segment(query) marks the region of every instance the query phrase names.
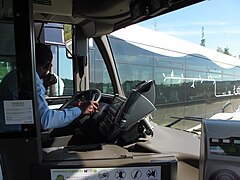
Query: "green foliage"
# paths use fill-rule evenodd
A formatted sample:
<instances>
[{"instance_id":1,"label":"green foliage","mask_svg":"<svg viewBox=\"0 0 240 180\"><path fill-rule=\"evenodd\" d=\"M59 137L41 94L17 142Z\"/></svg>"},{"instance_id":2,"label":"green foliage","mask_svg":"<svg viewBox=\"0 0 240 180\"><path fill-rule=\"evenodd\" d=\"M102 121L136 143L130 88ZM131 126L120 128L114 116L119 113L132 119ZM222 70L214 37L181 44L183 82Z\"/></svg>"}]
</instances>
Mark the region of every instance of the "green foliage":
<instances>
[{"instance_id":1,"label":"green foliage","mask_svg":"<svg viewBox=\"0 0 240 180\"><path fill-rule=\"evenodd\" d=\"M229 52L229 48L227 47L223 49L221 47L217 47L217 51L224 54L232 56L233 55Z\"/></svg>"},{"instance_id":2,"label":"green foliage","mask_svg":"<svg viewBox=\"0 0 240 180\"><path fill-rule=\"evenodd\" d=\"M72 38L72 25L66 24L64 26L64 40L67 41Z\"/></svg>"},{"instance_id":3,"label":"green foliage","mask_svg":"<svg viewBox=\"0 0 240 180\"><path fill-rule=\"evenodd\" d=\"M0 63L0 82L8 72L7 70L6 63Z\"/></svg>"}]
</instances>

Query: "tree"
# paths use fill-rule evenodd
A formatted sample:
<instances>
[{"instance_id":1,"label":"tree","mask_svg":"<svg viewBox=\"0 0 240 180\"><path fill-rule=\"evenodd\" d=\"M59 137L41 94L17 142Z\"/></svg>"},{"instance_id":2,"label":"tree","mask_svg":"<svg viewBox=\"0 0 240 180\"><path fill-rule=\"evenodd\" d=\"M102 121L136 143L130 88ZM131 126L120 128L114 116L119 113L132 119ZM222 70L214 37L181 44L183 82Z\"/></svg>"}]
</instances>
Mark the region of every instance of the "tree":
<instances>
[{"instance_id":1,"label":"tree","mask_svg":"<svg viewBox=\"0 0 240 180\"><path fill-rule=\"evenodd\" d=\"M0 65L0 83L1 81L9 71L8 68L8 63L6 62L1 62Z\"/></svg>"},{"instance_id":2,"label":"tree","mask_svg":"<svg viewBox=\"0 0 240 180\"><path fill-rule=\"evenodd\" d=\"M200 44L201 46L205 47L205 40L206 42L204 35L204 27L202 27L202 38Z\"/></svg>"},{"instance_id":3,"label":"tree","mask_svg":"<svg viewBox=\"0 0 240 180\"><path fill-rule=\"evenodd\" d=\"M72 26L68 24L64 24L64 38L65 42L72 38Z\"/></svg>"},{"instance_id":4,"label":"tree","mask_svg":"<svg viewBox=\"0 0 240 180\"><path fill-rule=\"evenodd\" d=\"M205 39L201 39L201 41L200 45L204 47L205 47Z\"/></svg>"},{"instance_id":5,"label":"tree","mask_svg":"<svg viewBox=\"0 0 240 180\"><path fill-rule=\"evenodd\" d=\"M221 47L217 47L217 51L224 54L232 56L233 55L229 52L229 48L227 47L226 46L223 50Z\"/></svg>"}]
</instances>

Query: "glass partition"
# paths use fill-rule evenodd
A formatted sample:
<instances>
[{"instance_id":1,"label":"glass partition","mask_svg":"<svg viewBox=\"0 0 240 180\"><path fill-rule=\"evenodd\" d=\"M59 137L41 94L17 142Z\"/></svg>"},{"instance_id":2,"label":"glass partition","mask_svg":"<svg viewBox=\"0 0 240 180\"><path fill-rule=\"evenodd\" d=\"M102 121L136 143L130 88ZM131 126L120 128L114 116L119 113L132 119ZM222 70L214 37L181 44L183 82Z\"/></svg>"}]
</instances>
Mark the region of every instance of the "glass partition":
<instances>
[{"instance_id":1,"label":"glass partition","mask_svg":"<svg viewBox=\"0 0 240 180\"><path fill-rule=\"evenodd\" d=\"M17 75L16 62L15 51L14 30L14 26L12 21L1 21L0 24L0 38L2 42L1 41L0 50L0 134L1 132L16 131L20 131L21 129L20 123L18 123L16 118L14 118L14 114L15 112L17 116L17 106L15 110L15 106L11 103L15 102L13 101L18 99L18 92Z\"/></svg>"},{"instance_id":2,"label":"glass partition","mask_svg":"<svg viewBox=\"0 0 240 180\"><path fill-rule=\"evenodd\" d=\"M34 102L33 98L34 94L34 87L32 83L33 78L32 68L33 70L32 61L32 51L33 53L32 42L30 36L25 36L26 34L30 34L29 19L23 16L18 17L14 17L13 9L9 1L9 6L4 7L0 9L3 13L0 17L0 37L1 41L0 48L0 137L5 137L9 138L18 137L30 137L36 136L36 128L34 118ZM23 28L23 24L27 26Z\"/></svg>"}]
</instances>

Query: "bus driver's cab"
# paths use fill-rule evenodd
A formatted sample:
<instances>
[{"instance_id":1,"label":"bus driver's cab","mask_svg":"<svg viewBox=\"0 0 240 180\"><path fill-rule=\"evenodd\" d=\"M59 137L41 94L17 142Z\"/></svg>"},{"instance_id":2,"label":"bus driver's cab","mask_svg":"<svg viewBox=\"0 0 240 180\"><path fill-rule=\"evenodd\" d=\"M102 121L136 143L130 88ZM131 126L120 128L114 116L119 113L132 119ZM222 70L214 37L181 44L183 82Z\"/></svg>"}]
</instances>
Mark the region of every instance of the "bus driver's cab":
<instances>
[{"instance_id":1,"label":"bus driver's cab","mask_svg":"<svg viewBox=\"0 0 240 180\"><path fill-rule=\"evenodd\" d=\"M109 43L106 35L121 28L201 1L202 0L164 1L149 0L149 2L141 1L97 1L93 0L81 1L76 0L70 1L61 0L37 1L11 1L1 0L0 13L0 105L0 180L14 180L18 179L31 180L49 179L53 180L70 179L87 179L91 180L124 179L130 180L137 179L160 179L168 180L176 178L178 160L174 154L151 148L147 148L148 142L147 138L154 136L154 130L150 122L152 113L155 109L155 82L151 80L136 82L127 95L124 94ZM54 56L54 63L51 70L59 77L57 85L49 89L46 95L46 99L50 108L57 111L66 108L77 106L79 102L93 99L99 101L99 111L88 117L80 117L64 128L44 130L41 128L38 111L38 97L36 89L35 42L45 43L50 46ZM71 45L66 40L58 41L52 40L53 36L62 37L64 24L70 25ZM91 50L89 50L89 38L93 38L95 44L98 48L97 59L95 64L90 63ZM50 23L56 23L53 27ZM94 76L96 81L92 81Z\"/></svg>"}]
</instances>

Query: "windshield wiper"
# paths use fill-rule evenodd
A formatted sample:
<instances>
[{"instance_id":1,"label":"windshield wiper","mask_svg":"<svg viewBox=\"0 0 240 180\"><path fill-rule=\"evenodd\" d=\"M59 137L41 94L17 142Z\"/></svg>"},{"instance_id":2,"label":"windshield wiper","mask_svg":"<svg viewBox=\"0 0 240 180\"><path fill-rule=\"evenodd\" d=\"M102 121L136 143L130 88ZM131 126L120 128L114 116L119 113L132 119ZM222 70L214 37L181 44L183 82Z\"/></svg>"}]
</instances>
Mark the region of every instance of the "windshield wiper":
<instances>
[{"instance_id":1,"label":"windshield wiper","mask_svg":"<svg viewBox=\"0 0 240 180\"><path fill-rule=\"evenodd\" d=\"M197 117L186 116L184 117L172 117L170 118L175 118L176 120L166 125L166 127L171 127L179 122L183 120L188 120L193 121L202 122L203 118Z\"/></svg>"}]
</instances>

